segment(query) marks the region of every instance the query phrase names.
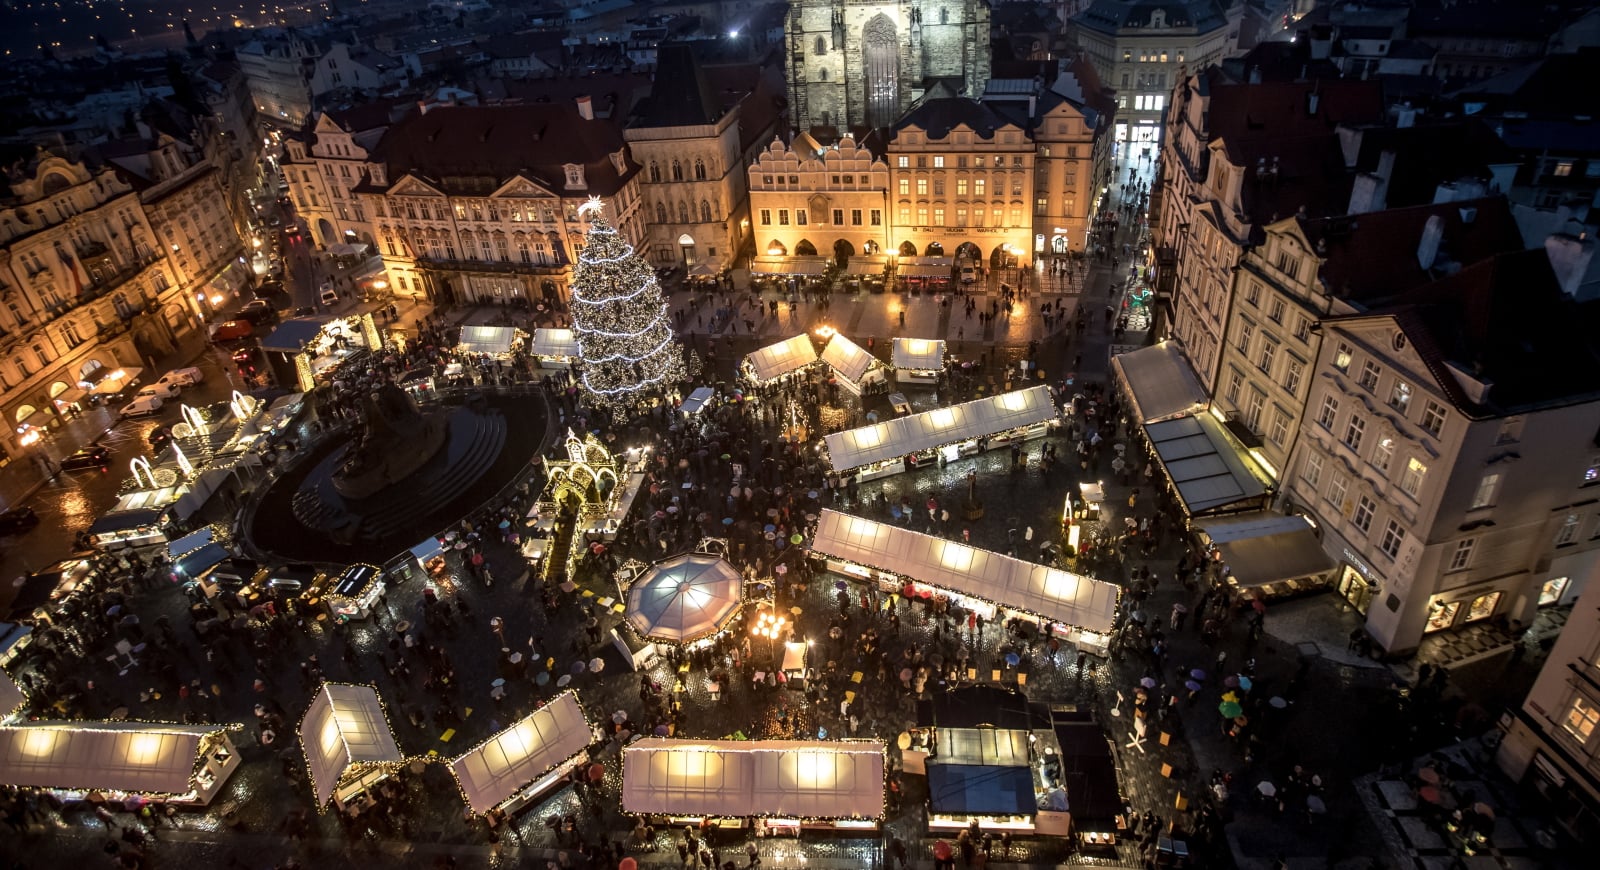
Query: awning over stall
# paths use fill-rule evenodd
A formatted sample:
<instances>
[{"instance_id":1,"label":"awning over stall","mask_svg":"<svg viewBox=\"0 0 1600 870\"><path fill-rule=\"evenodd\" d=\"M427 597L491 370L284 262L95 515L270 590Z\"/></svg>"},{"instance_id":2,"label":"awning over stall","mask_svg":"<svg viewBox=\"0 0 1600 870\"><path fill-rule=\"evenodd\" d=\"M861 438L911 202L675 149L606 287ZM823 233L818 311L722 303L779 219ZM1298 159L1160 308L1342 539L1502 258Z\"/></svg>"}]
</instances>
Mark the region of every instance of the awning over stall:
<instances>
[{"instance_id":1,"label":"awning over stall","mask_svg":"<svg viewBox=\"0 0 1600 870\"><path fill-rule=\"evenodd\" d=\"M144 509L116 511L102 515L88 528L87 533L92 536L108 534L158 525L165 510L164 508L148 508Z\"/></svg>"},{"instance_id":2,"label":"awning over stall","mask_svg":"<svg viewBox=\"0 0 1600 870\"><path fill-rule=\"evenodd\" d=\"M951 267L947 265L937 265L913 263L903 263L897 267L897 274L903 278L930 279L942 278L949 279L952 275Z\"/></svg>"},{"instance_id":3,"label":"awning over stall","mask_svg":"<svg viewBox=\"0 0 1600 870\"><path fill-rule=\"evenodd\" d=\"M299 353L307 343L315 339L326 325L334 320L333 316L317 315L292 318L284 321L260 343L262 350L289 353Z\"/></svg>"},{"instance_id":4,"label":"awning over stall","mask_svg":"<svg viewBox=\"0 0 1600 870\"><path fill-rule=\"evenodd\" d=\"M205 527L182 538L168 543L168 558L177 559L214 542L214 531L209 527Z\"/></svg>"},{"instance_id":5,"label":"awning over stall","mask_svg":"<svg viewBox=\"0 0 1600 870\"><path fill-rule=\"evenodd\" d=\"M839 334L833 334L825 348L821 358L841 377L853 383L859 384L876 359L871 354L852 341Z\"/></svg>"},{"instance_id":6,"label":"awning over stall","mask_svg":"<svg viewBox=\"0 0 1600 870\"><path fill-rule=\"evenodd\" d=\"M541 328L535 330L532 348L533 355L541 357L549 357L572 358L578 355L578 344L574 331L570 329L557 329Z\"/></svg>"},{"instance_id":7,"label":"awning over stall","mask_svg":"<svg viewBox=\"0 0 1600 870\"><path fill-rule=\"evenodd\" d=\"M931 813L943 815L1033 815L1038 808L1033 787L1033 776L1029 766L1012 766L936 763L930 759L926 765Z\"/></svg>"},{"instance_id":8,"label":"awning over stall","mask_svg":"<svg viewBox=\"0 0 1600 870\"><path fill-rule=\"evenodd\" d=\"M318 690L300 726L299 733L317 805L322 806L332 797L345 775L353 769L369 765L399 762L401 755L377 692L372 686L324 682Z\"/></svg>"},{"instance_id":9,"label":"awning over stall","mask_svg":"<svg viewBox=\"0 0 1600 870\"><path fill-rule=\"evenodd\" d=\"M745 362L750 365L754 378L762 382L769 381L798 370L816 361L818 357L809 335L802 333L786 340L758 349L745 357Z\"/></svg>"},{"instance_id":10,"label":"awning over stall","mask_svg":"<svg viewBox=\"0 0 1600 870\"><path fill-rule=\"evenodd\" d=\"M1049 421L1056 418L1057 410L1048 387L1036 386L827 435L825 439L832 468L836 471L845 471L953 443L994 435L1012 429Z\"/></svg>"},{"instance_id":11,"label":"awning over stall","mask_svg":"<svg viewBox=\"0 0 1600 870\"><path fill-rule=\"evenodd\" d=\"M226 729L216 725L153 724L114 721L38 723L0 728L0 785L61 790L107 790L147 795L185 795L194 789L193 779L208 737Z\"/></svg>"},{"instance_id":12,"label":"awning over stall","mask_svg":"<svg viewBox=\"0 0 1600 870\"><path fill-rule=\"evenodd\" d=\"M1189 515L1196 516L1216 509L1245 505L1253 500L1258 500L1266 493L1266 485L1252 470L1250 460L1233 447L1220 424L1208 414L1195 414L1148 424L1144 427L1146 435Z\"/></svg>"},{"instance_id":13,"label":"awning over stall","mask_svg":"<svg viewBox=\"0 0 1600 870\"><path fill-rule=\"evenodd\" d=\"M719 817L777 816L825 819L877 819L884 813L884 755L882 742L863 740L825 741L767 740L759 741L644 738L623 750L623 808L626 812Z\"/></svg>"},{"instance_id":14,"label":"awning over stall","mask_svg":"<svg viewBox=\"0 0 1600 870\"><path fill-rule=\"evenodd\" d=\"M811 546L813 553L843 560L1041 616L1065 625L1105 634L1111 630L1117 604L1119 586L883 523L824 509L821 514Z\"/></svg>"},{"instance_id":15,"label":"awning over stall","mask_svg":"<svg viewBox=\"0 0 1600 870\"><path fill-rule=\"evenodd\" d=\"M177 560L174 566L175 572L185 579L194 580L232 556L229 550L221 544L213 542L205 545Z\"/></svg>"},{"instance_id":16,"label":"awning over stall","mask_svg":"<svg viewBox=\"0 0 1600 870\"><path fill-rule=\"evenodd\" d=\"M462 326L457 345L459 351L467 353L498 355L508 353L516 341L516 328L509 326L477 325L475 326Z\"/></svg>"},{"instance_id":17,"label":"awning over stall","mask_svg":"<svg viewBox=\"0 0 1600 870\"><path fill-rule=\"evenodd\" d=\"M943 369L946 350L946 341L940 340L909 338L894 338L891 359L894 368L918 371L934 371Z\"/></svg>"},{"instance_id":18,"label":"awning over stall","mask_svg":"<svg viewBox=\"0 0 1600 870\"><path fill-rule=\"evenodd\" d=\"M881 277L885 275L887 267L887 260L882 258L875 259L870 257L854 256L849 259L844 268L842 274L847 276L866 277Z\"/></svg>"},{"instance_id":19,"label":"awning over stall","mask_svg":"<svg viewBox=\"0 0 1600 870\"><path fill-rule=\"evenodd\" d=\"M975 764L1009 766L1026 766L1029 762L1029 731L1020 729L996 728L941 728L937 729L938 760L954 764Z\"/></svg>"},{"instance_id":20,"label":"awning over stall","mask_svg":"<svg viewBox=\"0 0 1600 870\"><path fill-rule=\"evenodd\" d=\"M808 277L820 277L827 271L828 259L821 256L807 256L773 257L754 257L750 264L751 275L774 277L785 276Z\"/></svg>"},{"instance_id":21,"label":"awning over stall","mask_svg":"<svg viewBox=\"0 0 1600 870\"><path fill-rule=\"evenodd\" d=\"M679 405L679 410L685 414L691 415L700 413L716 394L711 387L698 387Z\"/></svg>"},{"instance_id":22,"label":"awning over stall","mask_svg":"<svg viewBox=\"0 0 1600 870\"><path fill-rule=\"evenodd\" d=\"M574 692L568 691L555 697L547 704L450 762L450 768L473 812L480 814L486 813L550 771L585 750L593 739L592 727L585 717Z\"/></svg>"},{"instance_id":23,"label":"awning over stall","mask_svg":"<svg viewBox=\"0 0 1600 870\"><path fill-rule=\"evenodd\" d=\"M1206 395L1180 346L1176 342L1166 341L1155 345L1112 357L1112 364L1115 376L1124 387L1131 400L1133 418L1137 423L1146 424L1198 412L1204 409L1207 400Z\"/></svg>"},{"instance_id":24,"label":"awning over stall","mask_svg":"<svg viewBox=\"0 0 1600 870\"><path fill-rule=\"evenodd\" d=\"M359 563L348 566L337 578L331 594L346 598L358 598L376 580L380 572L378 568L369 564Z\"/></svg>"},{"instance_id":25,"label":"awning over stall","mask_svg":"<svg viewBox=\"0 0 1600 870\"><path fill-rule=\"evenodd\" d=\"M1253 587L1325 573L1336 567L1334 561L1324 550L1310 522L1302 516L1287 516L1262 512L1198 522L1199 526L1218 549L1230 573L1240 586Z\"/></svg>"}]
</instances>

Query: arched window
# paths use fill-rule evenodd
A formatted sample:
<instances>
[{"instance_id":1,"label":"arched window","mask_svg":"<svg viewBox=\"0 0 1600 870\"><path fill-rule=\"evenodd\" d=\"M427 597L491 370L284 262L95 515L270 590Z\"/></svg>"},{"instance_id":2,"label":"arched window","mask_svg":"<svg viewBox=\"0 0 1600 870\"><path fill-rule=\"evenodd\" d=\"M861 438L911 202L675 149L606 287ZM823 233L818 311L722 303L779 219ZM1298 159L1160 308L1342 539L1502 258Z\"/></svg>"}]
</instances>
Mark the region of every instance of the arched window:
<instances>
[{"instance_id":1,"label":"arched window","mask_svg":"<svg viewBox=\"0 0 1600 870\"><path fill-rule=\"evenodd\" d=\"M678 205L679 223L686 224L690 222L688 207L686 203L680 202Z\"/></svg>"},{"instance_id":2,"label":"arched window","mask_svg":"<svg viewBox=\"0 0 1600 870\"><path fill-rule=\"evenodd\" d=\"M826 55L827 45L823 36L816 36L814 44L814 54L820 57Z\"/></svg>"},{"instance_id":3,"label":"arched window","mask_svg":"<svg viewBox=\"0 0 1600 870\"><path fill-rule=\"evenodd\" d=\"M649 177L651 182L660 182L661 178L660 167L656 162L652 161L649 166Z\"/></svg>"},{"instance_id":4,"label":"arched window","mask_svg":"<svg viewBox=\"0 0 1600 870\"><path fill-rule=\"evenodd\" d=\"M885 127L893 123L899 112L899 93L898 70L899 47L897 29L893 21L884 14L880 13L864 25L862 34L863 56L867 88L867 122L873 127Z\"/></svg>"},{"instance_id":5,"label":"arched window","mask_svg":"<svg viewBox=\"0 0 1600 870\"><path fill-rule=\"evenodd\" d=\"M661 203L656 203L656 219L658 224L666 224L668 221L668 213L665 204Z\"/></svg>"},{"instance_id":6,"label":"arched window","mask_svg":"<svg viewBox=\"0 0 1600 870\"><path fill-rule=\"evenodd\" d=\"M708 223L713 220L711 208L708 201L702 200L700 204L701 221Z\"/></svg>"},{"instance_id":7,"label":"arched window","mask_svg":"<svg viewBox=\"0 0 1600 870\"><path fill-rule=\"evenodd\" d=\"M683 171L681 163L675 159L672 164L672 181L683 181Z\"/></svg>"},{"instance_id":8,"label":"arched window","mask_svg":"<svg viewBox=\"0 0 1600 870\"><path fill-rule=\"evenodd\" d=\"M695 162L694 173L696 180L706 180L706 168L703 160L697 158Z\"/></svg>"}]
</instances>

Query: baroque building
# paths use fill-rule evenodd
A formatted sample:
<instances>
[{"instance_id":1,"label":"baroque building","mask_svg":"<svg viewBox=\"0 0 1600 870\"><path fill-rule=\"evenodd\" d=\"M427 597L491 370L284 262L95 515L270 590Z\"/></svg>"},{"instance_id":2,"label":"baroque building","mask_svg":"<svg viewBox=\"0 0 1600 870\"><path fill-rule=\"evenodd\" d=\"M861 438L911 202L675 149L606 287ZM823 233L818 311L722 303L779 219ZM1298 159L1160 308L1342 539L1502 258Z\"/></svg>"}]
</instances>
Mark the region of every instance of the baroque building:
<instances>
[{"instance_id":1,"label":"baroque building","mask_svg":"<svg viewBox=\"0 0 1600 870\"><path fill-rule=\"evenodd\" d=\"M815 126L845 128L863 125L880 128L890 126L935 83L942 83L952 92L975 98L983 93L990 71L990 8L986 0L941 0L935 3L888 3L877 0L798 0L791 6L787 29L787 70L793 123L803 131Z\"/></svg>"}]
</instances>

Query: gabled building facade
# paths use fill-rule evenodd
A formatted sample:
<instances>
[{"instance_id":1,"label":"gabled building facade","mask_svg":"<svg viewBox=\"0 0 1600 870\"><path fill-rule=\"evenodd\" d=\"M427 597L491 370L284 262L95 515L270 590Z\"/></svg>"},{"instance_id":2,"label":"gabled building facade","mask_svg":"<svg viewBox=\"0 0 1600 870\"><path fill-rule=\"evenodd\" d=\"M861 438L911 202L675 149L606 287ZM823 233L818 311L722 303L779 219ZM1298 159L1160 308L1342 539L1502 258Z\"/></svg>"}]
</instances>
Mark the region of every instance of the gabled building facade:
<instances>
[{"instance_id":1,"label":"gabled building facade","mask_svg":"<svg viewBox=\"0 0 1600 870\"><path fill-rule=\"evenodd\" d=\"M749 166L750 207L758 253L770 256L817 255L848 258L857 255L884 256L892 249L889 200L890 172L884 159L849 136L825 147L809 134L800 134L790 145L775 137Z\"/></svg>"}]
</instances>

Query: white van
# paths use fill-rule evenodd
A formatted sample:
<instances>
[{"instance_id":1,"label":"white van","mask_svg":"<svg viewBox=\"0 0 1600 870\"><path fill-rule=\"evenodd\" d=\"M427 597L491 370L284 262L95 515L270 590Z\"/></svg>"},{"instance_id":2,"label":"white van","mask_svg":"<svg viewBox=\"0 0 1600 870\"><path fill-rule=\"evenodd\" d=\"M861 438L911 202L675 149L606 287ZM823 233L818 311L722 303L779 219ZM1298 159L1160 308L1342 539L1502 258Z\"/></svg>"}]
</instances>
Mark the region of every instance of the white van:
<instances>
[{"instance_id":1,"label":"white van","mask_svg":"<svg viewBox=\"0 0 1600 870\"><path fill-rule=\"evenodd\" d=\"M204 372L199 367L187 367L168 371L156 383L157 385L181 388L192 386L201 383L204 379Z\"/></svg>"},{"instance_id":2,"label":"white van","mask_svg":"<svg viewBox=\"0 0 1600 870\"><path fill-rule=\"evenodd\" d=\"M340 300L339 294L331 282L325 282L321 285L320 294L320 300L322 305L330 308L336 305Z\"/></svg>"},{"instance_id":3,"label":"white van","mask_svg":"<svg viewBox=\"0 0 1600 870\"><path fill-rule=\"evenodd\" d=\"M126 418L151 415L159 412L165 403L159 395L141 395L122 408L119 413L121 418Z\"/></svg>"}]
</instances>

